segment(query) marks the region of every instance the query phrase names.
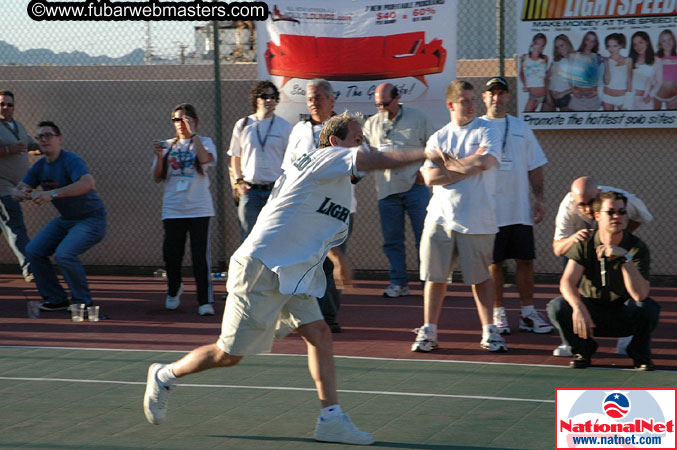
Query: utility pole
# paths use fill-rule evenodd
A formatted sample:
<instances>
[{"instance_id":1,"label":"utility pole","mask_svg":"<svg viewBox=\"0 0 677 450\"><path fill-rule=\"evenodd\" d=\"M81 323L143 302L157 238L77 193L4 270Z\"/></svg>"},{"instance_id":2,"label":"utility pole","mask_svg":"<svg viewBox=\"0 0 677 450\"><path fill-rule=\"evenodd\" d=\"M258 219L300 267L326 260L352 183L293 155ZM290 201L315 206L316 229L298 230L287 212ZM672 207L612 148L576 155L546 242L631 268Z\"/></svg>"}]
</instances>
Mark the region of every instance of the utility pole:
<instances>
[{"instance_id":1,"label":"utility pole","mask_svg":"<svg viewBox=\"0 0 677 450\"><path fill-rule=\"evenodd\" d=\"M146 21L145 28L145 40L144 61L146 65L152 64L153 55L152 54L152 50L151 27L151 23Z\"/></svg>"}]
</instances>

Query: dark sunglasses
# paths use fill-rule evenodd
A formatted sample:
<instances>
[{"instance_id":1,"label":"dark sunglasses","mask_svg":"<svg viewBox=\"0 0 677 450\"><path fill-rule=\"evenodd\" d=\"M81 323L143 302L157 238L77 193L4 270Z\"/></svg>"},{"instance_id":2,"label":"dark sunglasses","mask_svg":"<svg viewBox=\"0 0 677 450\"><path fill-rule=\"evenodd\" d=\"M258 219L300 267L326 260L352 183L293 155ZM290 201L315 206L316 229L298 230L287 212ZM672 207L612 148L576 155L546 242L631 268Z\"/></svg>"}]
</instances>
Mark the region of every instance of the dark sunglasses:
<instances>
[{"instance_id":1,"label":"dark sunglasses","mask_svg":"<svg viewBox=\"0 0 677 450\"><path fill-rule=\"evenodd\" d=\"M260 96L257 97L260 98L264 100L271 99L277 99L278 97L278 95L273 93L274 94L264 94L266 93L258 95Z\"/></svg>"},{"instance_id":2,"label":"dark sunglasses","mask_svg":"<svg viewBox=\"0 0 677 450\"><path fill-rule=\"evenodd\" d=\"M0 107L14 107L14 103L0 103Z\"/></svg>"},{"instance_id":3,"label":"dark sunglasses","mask_svg":"<svg viewBox=\"0 0 677 450\"><path fill-rule=\"evenodd\" d=\"M620 216L624 216L627 214L627 210L624 208L620 208L617 210L612 209L605 211L599 211L607 213L610 217L616 214Z\"/></svg>"},{"instance_id":4,"label":"dark sunglasses","mask_svg":"<svg viewBox=\"0 0 677 450\"><path fill-rule=\"evenodd\" d=\"M594 198L586 202L581 202L576 205L577 207L582 208L586 206L591 207L595 199Z\"/></svg>"},{"instance_id":5,"label":"dark sunglasses","mask_svg":"<svg viewBox=\"0 0 677 450\"><path fill-rule=\"evenodd\" d=\"M393 101L392 98L389 102L375 103L375 105L377 108L380 107L384 107L384 108L389 106Z\"/></svg>"},{"instance_id":6,"label":"dark sunglasses","mask_svg":"<svg viewBox=\"0 0 677 450\"><path fill-rule=\"evenodd\" d=\"M51 133L42 133L44 134L39 134L35 136L34 137L35 140L50 139L56 136L57 136L57 134Z\"/></svg>"},{"instance_id":7,"label":"dark sunglasses","mask_svg":"<svg viewBox=\"0 0 677 450\"><path fill-rule=\"evenodd\" d=\"M183 120L183 118L181 117L173 117L171 120L174 122L182 122Z\"/></svg>"}]
</instances>

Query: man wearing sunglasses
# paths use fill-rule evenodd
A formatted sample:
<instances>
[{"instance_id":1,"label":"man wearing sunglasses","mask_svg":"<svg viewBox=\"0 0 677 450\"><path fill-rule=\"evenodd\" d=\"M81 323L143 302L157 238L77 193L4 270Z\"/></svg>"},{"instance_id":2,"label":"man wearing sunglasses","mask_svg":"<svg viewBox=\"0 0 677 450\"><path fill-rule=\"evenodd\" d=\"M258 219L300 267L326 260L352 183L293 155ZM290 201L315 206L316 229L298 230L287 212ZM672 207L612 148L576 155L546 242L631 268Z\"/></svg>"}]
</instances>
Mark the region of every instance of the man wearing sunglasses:
<instances>
[{"instance_id":1,"label":"man wearing sunglasses","mask_svg":"<svg viewBox=\"0 0 677 450\"><path fill-rule=\"evenodd\" d=\"M0 91L0 231L7 240L10 247L16 256L26 282L34 281L25 249L29 240L24 222L21 206L13 199L12 194L15 187L22 179L29 167L27 150L37 150L38 146L28 135L23 125L14 119L15 104L14 95L11 91Z\"/></svg>"},{"instance_id":2,"label":"man wearing sunglasses","mask_svg":"<svg viewBox=\"0 0 677 450\"><path fill-rule=\"evenodd\" d=\"M39 293L45 300L39 308L45 311L66 310L69 305L67 294L60 284L50 260L52 254L70 290L73 304L84 304L88 307L92 305L92 299L84 269L79 259L80 255L102 240L106 232L106 210L102 201L95 189L95 181L84 160L74 153L62 149L63 137L58 126L51 121L44 121L39 124L38 134L35 138L45 156L36 162L29 170L14 192L15 200L28 200L37 205L52 203L60 215L47 224L27 245L26 254L30 261ZM43 190L35 190L39 185Z\"/></svg>"},{"instance_id":3,"label":"man wearing sunglasses","mask_svg":"<svg viewBox=\"0 0 677 450\"><path fill-rule=\"evenodd\" d=\"M634 195L617 188L606 186L599 186L593 178L586 176L575 179L572 183L570 192L566 194L559 207L556 219L556 228L553 243L553 250L556 256L564 257L573 245L588 238L597 224L594 219L592 207L594 201L601 193L613 191L623 194L627 199L627 207L628 215L627 231L633 232L643 223L650 222L653 217L643 202ZM553 352L553 356L572 357L571 349L564 340ZM617 345L617 352L625 355L625 348L629 342L629 338L620 338Z\"/></svg>"},{"instance_id":4,"label":"man wearing sunglasses","mask_svg":"<svg viewBox=\"0 0 677 450\"><path fill-rule=\"evenodd\" d=\"M418 251L427 209L430 198L430 190L426 185L419 170L422 163L418 162L405 167L374 172L382 232L384 241L383 248L389 262L389 272L390 284L383 294L386 297L396 297L409 295L405 247L405 215L408 215L414 235L416 251ZM428 139L435 131L424 113L414 108L406 107L400 103L400 94L396 86L389 83L381 83L375 90L374 99L378 112L369 118L364 125L364 132L370 144L382 151L399 150L411 150L424 148Z\"/></svg>"},{"instance_id":5,"label":"man wearing sunglasses","mask_svg":"<svg viewBox=\"0 0 677 450\"><path fill-rule=\"evenodd\" d=\"M652 221L653 217L643 202L634 195L617 188L606 186L599 186L593 178L584 176L573 181L570 192L566 195L560 204L556 219L556 228L553 243L553 250L556 256L564 256L574 244L587 238L595 225L592 207L593 202L601 193L612 191L623 193L628 200L628 231L633 232L642 224Z\"/></svg>"},{"instance_id":6,"label":"man wearing sunglasses","mask_svg":"<svg viewBox=\"0 0 677 450\"><path fill-rule=\"evenodd\" d=\"M658 322L660 305L648 296L650 288L648 279L650 263L648 247L638 238L625 229L628 220L627 199L623 194L612 191L603 193L592 203L593 214L598 227L586 239L576 242L566 254L568 261L560 283L561 296L551 301L547 307L550 319L559 331L563 339L570 344L574 357L571 362L571 367L581 369L591 366L591 359L598 346L592 336L617 337L634 335L627 348L627 355L633 359L634 367L639 370L648 371L655 369L651 360L650 337Z\"/></svg>"},{"instance_id":7,"label":"man wearing sunglasses","mask_svg":"<svg viewBox=\"0 0 677 450\"><path fill-rule=\"evenodd\" d=\"M241 241L245 240L255 223L272 190L275 181L282 173L282 163L291 128L290 123L274 113L279 100L278 88L271 81L259 81L254 84L249 94L249 98L253 114L237 121L233 129L228 155L231 157L230 166L236 180L234 184L239 193L238 218L242 229Z\"/></svg>"}]
</instances>

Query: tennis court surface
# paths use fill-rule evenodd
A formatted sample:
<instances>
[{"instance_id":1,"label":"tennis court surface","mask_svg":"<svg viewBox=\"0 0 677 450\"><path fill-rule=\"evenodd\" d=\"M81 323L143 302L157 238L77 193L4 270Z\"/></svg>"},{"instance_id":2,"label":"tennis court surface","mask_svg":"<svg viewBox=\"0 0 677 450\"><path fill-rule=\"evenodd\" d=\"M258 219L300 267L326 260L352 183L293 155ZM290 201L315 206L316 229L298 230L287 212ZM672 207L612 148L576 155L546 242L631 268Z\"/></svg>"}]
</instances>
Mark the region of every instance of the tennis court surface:
<instances>
[{"instance_id":1,"label":"tennis court surface","mask_svg":"<svg viewBox=\"0 0 677 450\"><path fill-rule=\"evenodd\" d=\"M91 277L96 302L110 319L95 323L72 323L67 312L42 312L39 319L26 319L26 299L38 299L36 290L17 276L1 275L0 280L0 368L0 448L45 449L139 449L143 448L196 449L355 448L351 446L317 443L311 438L319 406L306 366L305 347L297 335L276 343L272 354L248 357L234 368L209 371L181 379L181 386L172 394L167 422L157 427L147 423L141 407L147 368L151 362L171 362L197 345L214 342L219 331L225 285L217 285L216 317L198 317L193 285L188 281L179 311L164 311L164 280L140 277ZM615 353L615 339L600 339L600 348L593 362L596 367L584 370L568 369L568 358L553 358L551 350L559 344L558 336L515 332L507 338L509 353L491 354L479 348L479 322L467 286L451 285L440 324L440 349L427 355L408 351L422 318L421 290L414 290L412 296L393 299L381 297L385 282L361 281L344 297L340 317L343 333L334 334L341 404L358 426L373 433L378 442L372 447L395 449L543 449L555 447L555 388L674 388L677 378L677 288L652 288L652 296L662 304L661 321L653 339L654 360L659 371L648 373L630 371L631 360ZM510 321L517 327L519 305L514 289L510 287L506 304ZM537 286L536 306L540 310L557 292L556 286Z\"/></svg>"}]
</instances>

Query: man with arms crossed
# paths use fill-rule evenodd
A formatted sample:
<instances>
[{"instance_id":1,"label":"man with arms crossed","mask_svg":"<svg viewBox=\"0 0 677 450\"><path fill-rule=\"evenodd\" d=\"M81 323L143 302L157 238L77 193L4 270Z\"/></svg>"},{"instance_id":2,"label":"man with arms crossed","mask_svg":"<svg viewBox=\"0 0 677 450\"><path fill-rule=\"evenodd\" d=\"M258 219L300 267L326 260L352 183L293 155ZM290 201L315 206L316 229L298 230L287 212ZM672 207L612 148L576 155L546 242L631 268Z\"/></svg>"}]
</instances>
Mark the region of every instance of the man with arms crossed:
<instances>
[{"instance_id":1,"label":"man with arms crossed","mask_svg":"<svg viewBox=\"0 0 677 450\"><path fill-rule=\"evenodd\" d=\"M494 285L488 269L491 263L495 235L497 231L494 198L497 161L500 157L500 141L497 128L488 121L475 117L476 99L472 84L457 79L449 85L446 95L447 106L450 112L450 123L432 135L426 146L426 151L439 150L453 158L441 167L427 160L421 170L427 184L433 186L433 194L429 204L420 246L420 277L425 281L424 296L424 325L416 330L417 337L410 350L420 352L429 352L437 347L437 330L441 309L454 266L459 260L465 283L472 285L472 290L482 326L481 347L492 352L507 351L505 342L492 322L492 309L494 298Z\"/></svg>"},{"instance_id":2,"label":"man with arms crossed","mask_svg":"<svg viewBox=\"0 0 677 450\"><path fill-rule=\"evenodd\" d=\"M496 213L499 229L494 245L493 260L490 270L495 286L495 296L493 314L493 321L500 334L510 334L510 328L503 302L503 262L507 259L514 259L516 263L515 279L521 302L520 329L537 333L549 333L554 328L534 309L533 300L534 283L533 266L535 251L533 224L541 222L545 215L543 187L543 166L548 162L543 151L531 130L525 122L518 118L507 114L507 108L510 97L507 81L501 77L495 77L486 82L483 100L488 112L483 118L494 123L502 136L501 145L501 164L496 176ZM532 212L529 193L530 185L535 199Z\"/></svg>"},{"instance_id":3,"label":"man with arms crossed","mask_svg":"<svg viewBox=\"0 0 677 450\"><path fill-rule=\"evenodd\" d=\"M389 272L390 284L383 294L387 297L396 297L409 295L408 281L406 269L405 236L405 214L408 214L414 235L416 251L418 251L427 207L430 197L430 190L425 184L420 171L420 162L399 169L379 171L374 172L382 232L384 241L383 249L389 261L390 268ZM375 90L374 98L378 112L367 120L364 127L365 136L371 145L378 148L399 149L405 150L423 148L434 131L425 114L421 111L401 105L398 89L390 83L382 83Z\"/></svg>"},{"instance_id":4,"label":"man with arms crossed","mask_svg":"<svg viewBox=\"0 0 677 450\"><path fill-rule=\"evenodd\" d=\"M556 256L564 256L576 242L581 242L588 238L591 232L596 226L592 209L592 202L603 192L615 191L624 195L627 199L627 231L633 232L643 223L652 221L653 217L643 202L634 195L617 188L606 186L599 186L595 180L588 176L576 178L572 183L570 192L565 196L560 204L556 219L556 228L553 243L553 250ZM552 352L556 356L572 356L568 343L564 342ZM618 339L617 350L618 354L626 354L625 349L632 337Z\"/></svg>"},{"instance_id":5,"label":"man with arms crossed","mask_svg":"<svg viewBox=\"0 0 677 450\"><path fill-rule=\"evenodd\" d=\"M228 297L220 336L216 343L197 348L174 364L153 364L149 369L144 408L147 419L154 424L162 423L166 417L168 396L178 378L212 368L234 366L245 356L270 351L274 337L280 338L295 329L307 343L309 368L316 385L322 409L314 434L315 440L367 445L375 442L371 434L359 430L342 411L338 403L331 334L323 318L315 297L324 293L326 277L320 267L330 249L339 245L347 236L348 207L351 196L351 176L358 176L360 172L402 166L425 158L424 150L404 152L372 152L362 145L363 139L360 123L344 113L327 120L320 137L320 149L302 156L291 166L285 166L285 172L278 180L250 235L231 258L228 283Z\"/></svg>"},{"instance_id":6,"label":"man with arms crossed","mask_svg":"<svg viewBox=\"0 0 677 450\"><path fill-rule=\"evenodd\" d=\"M658 322L660 306L648 296L650 288L648 280L650 259L648 247L637 237L624 230L627 219L627 198L622 194L612 191L601 194L593 203L593 210L598 229L585 239L574 244L567 254L568 261L560 283L561 296L551 301L547 307L550 319L566 342L570 343L574 356L570 367L582 369L591 365L591 358L599 345L592 339L593 335L614 337L634 335L627 349L627 353L633 360L635 368L642 370L653 370L650 347L650 337Z\"/></svg>"}]
</instances>

